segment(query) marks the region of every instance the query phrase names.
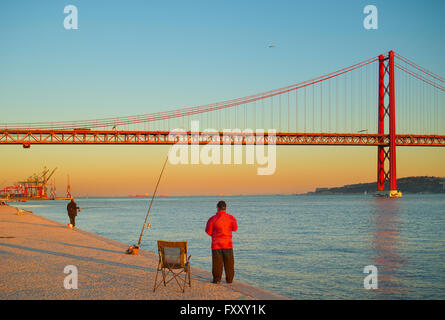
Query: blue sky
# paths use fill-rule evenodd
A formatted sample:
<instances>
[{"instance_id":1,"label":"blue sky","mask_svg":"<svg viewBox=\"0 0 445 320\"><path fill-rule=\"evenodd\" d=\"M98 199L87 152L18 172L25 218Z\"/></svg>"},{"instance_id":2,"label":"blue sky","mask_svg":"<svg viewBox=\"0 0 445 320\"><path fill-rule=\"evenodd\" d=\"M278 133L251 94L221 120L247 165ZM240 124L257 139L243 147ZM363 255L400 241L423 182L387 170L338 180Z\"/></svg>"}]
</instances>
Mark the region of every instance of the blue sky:
<instances>
[{"instance_id":1,"label":"blue sky","mask_svg":"<svg viewBox=\"0 0 445 320\"><path fill-rule=\"evenodd\" d=\"M306 80L371 57L392 49L441 75L445 75L444 51L445 1L194 1L18 1L0 2L0 104L2 111L1 122L85 119L140 114L208 103L259 92ZM368 4L376 5L379 11L379 30L365 30L363 26L363 8ZM63 29L64 5L75 4L79 11L79 30L68 30ZM276 46L272 49L266 47L271 44Z\"/></svg>"}]
</instances>

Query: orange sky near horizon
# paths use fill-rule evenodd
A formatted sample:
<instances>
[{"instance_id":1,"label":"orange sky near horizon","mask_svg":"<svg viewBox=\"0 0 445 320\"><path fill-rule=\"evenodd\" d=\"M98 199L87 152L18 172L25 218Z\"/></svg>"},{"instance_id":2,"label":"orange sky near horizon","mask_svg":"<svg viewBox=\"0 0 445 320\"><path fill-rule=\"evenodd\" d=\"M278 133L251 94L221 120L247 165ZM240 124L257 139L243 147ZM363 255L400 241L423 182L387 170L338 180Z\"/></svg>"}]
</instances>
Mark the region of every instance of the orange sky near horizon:
<instances>
[{"instance_id":1,"label":"orange sky near horizon","mask_svg":"<svg viewBox=\"0 0 445 320\"><path fill-rule=\"evenodd\" d=\"M257 165L212 165L176 165L168 164L158 191L159 194L178 195L200 195L275 194L291 194L312 191L317 187L332 187L356 183L376 181L376 147L326 146L277 146L277 161L275 174L267 176L257 175ZM146 193L151 194L154 188L164 160L170 146L147 145L143 146L88 146L82 145L44 146L32 145L30 149L23 149L20 145L9 146L1 145L0 188L12 184L42 170L45 165L49 168L58 167L55 176L58 196L65 196L67 175L70 174L72 194L76 196L126 196ZM445 148L435 147L398 147L397 152L397 176L438 176L445 177Z\"/></svg>"}]
</instances>

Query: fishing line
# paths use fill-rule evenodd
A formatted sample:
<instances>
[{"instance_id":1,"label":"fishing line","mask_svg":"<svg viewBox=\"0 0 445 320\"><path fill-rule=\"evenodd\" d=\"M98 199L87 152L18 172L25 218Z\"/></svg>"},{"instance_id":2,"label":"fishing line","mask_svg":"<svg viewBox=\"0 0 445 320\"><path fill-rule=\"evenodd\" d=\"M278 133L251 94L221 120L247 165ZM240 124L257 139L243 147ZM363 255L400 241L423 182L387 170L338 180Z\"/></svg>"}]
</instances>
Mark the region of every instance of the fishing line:
<instances>
[{"instance_id":1,"label":"fishing line","mask_svg":"<svg viewBox=\"0 0 445 320\"><path fill-rule=\"evenodd\" d=\"M152 196L145 220L141 232L137 246L139 248L141 244L143 233L146 227L147 222L149 215L154 199L156 195L157 190L162 176L166 166L168 159L168 153L158 179L154 192Z\"/></svg>"},{"instance_id":2,"label":"fishing line","mask_svg":"<svg viewBox=\"0 0 445 320\"><path fill-rule=\"evenodd\" d=\"M82 207L82 210L89 209L105 208L111 208L118 209L116 208L121 208L123 207L119 207L105 206L91 206L87 207Z\"/></svg>"}]
</instances>

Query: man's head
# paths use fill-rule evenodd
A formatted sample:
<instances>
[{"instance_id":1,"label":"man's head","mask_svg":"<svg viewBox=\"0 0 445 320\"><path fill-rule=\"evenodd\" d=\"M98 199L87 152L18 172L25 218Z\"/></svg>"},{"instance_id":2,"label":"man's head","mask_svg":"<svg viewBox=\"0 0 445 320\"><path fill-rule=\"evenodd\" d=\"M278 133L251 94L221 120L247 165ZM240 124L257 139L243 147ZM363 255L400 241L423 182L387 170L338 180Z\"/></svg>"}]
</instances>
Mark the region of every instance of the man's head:
<instances>
[{"instance_id":1,"label":"man's head","mask_svg":"<svg viewBox=\"0 0 445 320\"><path fill-rule=\"evenodd\" d=\"M226 210L226 205L225 201L219 201L217 204L217 209L220 210Z\"/></svg>"},{"instance_id":2,"label":"man's head","mask_svg":"<svg viewBox=\"0 0 445 320\"><path fill-rule=\"evenodd\" d=\"M71 202L75 202L73 201L75 200L72 196L71 201Z\"/></svg>"}]
</instances>

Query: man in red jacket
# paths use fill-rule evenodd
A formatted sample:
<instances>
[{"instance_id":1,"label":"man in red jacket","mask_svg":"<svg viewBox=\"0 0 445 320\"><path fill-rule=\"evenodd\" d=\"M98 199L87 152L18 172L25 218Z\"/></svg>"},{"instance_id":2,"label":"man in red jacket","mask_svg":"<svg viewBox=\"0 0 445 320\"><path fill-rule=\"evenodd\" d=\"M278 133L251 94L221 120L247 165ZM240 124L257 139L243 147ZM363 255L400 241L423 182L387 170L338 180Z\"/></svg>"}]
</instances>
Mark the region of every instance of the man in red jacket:
<instances>
[{"instance_id":1,"label":"man in red jacket","mask_svg":"<svg viewBox=\"0 0 445 320\"><path fill-rule=\"evenodd\" d=\"M208 220L205 231L209 235L212 237L212 243L211 247L212 251L212 265L213 283L220 283L222 275L223 265L224 267L227 283L232 283L234 276L234 260L232 238L232 232L236 232L238 227L236 219L231 215L226 212L226 203L223 201L219 201L217 205L218 212Z\"/></svg>"}]
</instances>

